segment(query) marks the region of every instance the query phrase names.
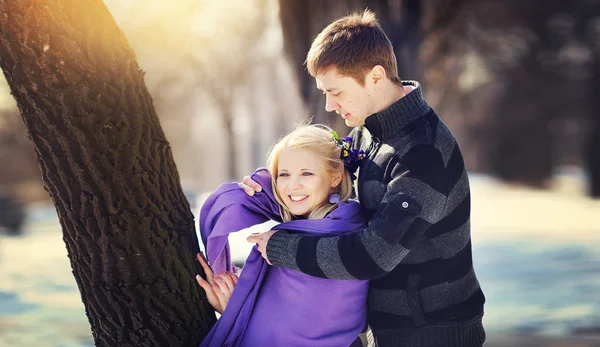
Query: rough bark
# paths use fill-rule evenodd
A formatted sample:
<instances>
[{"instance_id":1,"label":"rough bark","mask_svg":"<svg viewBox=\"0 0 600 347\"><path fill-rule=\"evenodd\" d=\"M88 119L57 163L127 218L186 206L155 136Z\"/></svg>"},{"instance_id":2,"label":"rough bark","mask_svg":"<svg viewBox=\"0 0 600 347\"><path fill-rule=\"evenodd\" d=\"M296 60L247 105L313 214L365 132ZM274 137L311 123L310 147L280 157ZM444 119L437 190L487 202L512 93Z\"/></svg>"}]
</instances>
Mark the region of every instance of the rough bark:
<instances>
[{"instance_id":1,"label":"rough bark","mask_svg":"<svg viewBox=\"0 0 600 347\"><path fill-rule=\"evenodd\" d=\"M197 346L216 319L193 277L199 270L193 257L198 249L192 213L182 191L169 144L162 131L133 52L103 3L96 0L18 0L0 0L0 63L34 145L43 180L57 210L70 260L97 346Z\"/></svg>"}]
</instances>

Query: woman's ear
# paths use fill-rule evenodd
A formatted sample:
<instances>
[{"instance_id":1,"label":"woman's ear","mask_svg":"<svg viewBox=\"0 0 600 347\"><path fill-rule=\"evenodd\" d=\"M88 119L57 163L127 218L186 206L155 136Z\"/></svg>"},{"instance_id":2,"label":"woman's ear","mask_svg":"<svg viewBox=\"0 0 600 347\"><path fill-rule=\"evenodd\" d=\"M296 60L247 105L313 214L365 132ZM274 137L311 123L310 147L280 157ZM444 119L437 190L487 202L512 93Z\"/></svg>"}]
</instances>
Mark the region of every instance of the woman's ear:
<instances>
[{"instance_id":1,"label":"woman's ear","mask_svg":"<svg viewBox=\"0 0 600 347\"><path fill-rule=\"evenodd\" d=\"M338 172L336 172L336 173L332 175L332 188L336 188L340 183L342 178L342 173Z\"/></svg>"}]
</instances>

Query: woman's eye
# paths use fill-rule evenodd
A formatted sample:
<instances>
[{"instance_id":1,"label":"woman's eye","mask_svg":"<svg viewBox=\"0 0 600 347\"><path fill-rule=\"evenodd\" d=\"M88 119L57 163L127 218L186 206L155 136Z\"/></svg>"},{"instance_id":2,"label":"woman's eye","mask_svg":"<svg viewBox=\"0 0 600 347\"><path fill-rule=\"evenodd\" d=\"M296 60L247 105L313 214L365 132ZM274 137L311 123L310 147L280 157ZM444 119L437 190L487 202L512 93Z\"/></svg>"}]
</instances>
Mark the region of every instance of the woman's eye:
<instances>
[{"instance_id":1,"label":"woman's eye","mask_svg":"<svg viewBox=\"0 0 600 347\"><path fill-rule=\"evenodd\" d=\"M310 172L303 172L303 174L301 175L306 176L310 176L313 174Z\"/></svg>"},{"instance_id":2,"label":"woman's eye","mask_svg":"<svg viewBox=\"0 0 600 347\"><path fill-rule=\"evenodd\" d=\"M340 92L336 93L338 94L333 94L333 96L337 97L342 93Z\"/></svg>"},{"instance_id":3,"label":"woman's eye","mask_svg":"<svg viewBox=\"0 0 600 347\"><path fill-rule=\"evenodd\" d=\"M290 175L286 173L281 173L277 176L280 177L287 177Z\"/></svg>"}]
</instances>

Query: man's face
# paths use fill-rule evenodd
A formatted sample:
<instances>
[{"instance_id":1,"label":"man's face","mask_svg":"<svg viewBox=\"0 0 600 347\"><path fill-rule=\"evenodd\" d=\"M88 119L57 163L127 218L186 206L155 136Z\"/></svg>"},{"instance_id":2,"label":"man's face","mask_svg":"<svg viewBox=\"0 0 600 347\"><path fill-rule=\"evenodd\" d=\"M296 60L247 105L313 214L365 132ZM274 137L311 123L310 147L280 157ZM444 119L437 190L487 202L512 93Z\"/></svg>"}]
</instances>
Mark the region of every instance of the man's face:
<instances>
[{"instance_id":1,"label":"man's face","mask_svg":"<svg viewBox=\"0 0 600 347\"><path fill-rule=\"evenodd\" d=\"M321 90L326 96L326 103L325 107L328 112L335 112L343 118L348 127L356 127L364 125L365 119L373 113L373 101L371 87L368 83L362 86L353 78L339 74L335 68L331 68L326 72L322 74L318 74L316 77L317 88Z\"/></svg>"}]
</instances>

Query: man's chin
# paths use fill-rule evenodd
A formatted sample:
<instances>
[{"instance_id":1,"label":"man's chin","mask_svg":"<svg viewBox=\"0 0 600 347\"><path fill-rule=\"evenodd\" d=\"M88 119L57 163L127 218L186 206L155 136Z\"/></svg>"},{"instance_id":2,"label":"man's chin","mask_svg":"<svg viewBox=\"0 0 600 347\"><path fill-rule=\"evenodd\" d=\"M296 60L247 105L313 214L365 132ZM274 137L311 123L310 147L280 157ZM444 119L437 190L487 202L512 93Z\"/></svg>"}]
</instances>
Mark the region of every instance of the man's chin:
<instances>
[{"instance_id":1,"label":"man's chin","mask_svg":"<svg viewBox=\"0 0 600 347\"><path fill-rule=\"evenodd\" d=\"M347 127L353 128L358 126L355 121L354 121L350 118L344 120Z\"/></svg>"}]
</instances>

